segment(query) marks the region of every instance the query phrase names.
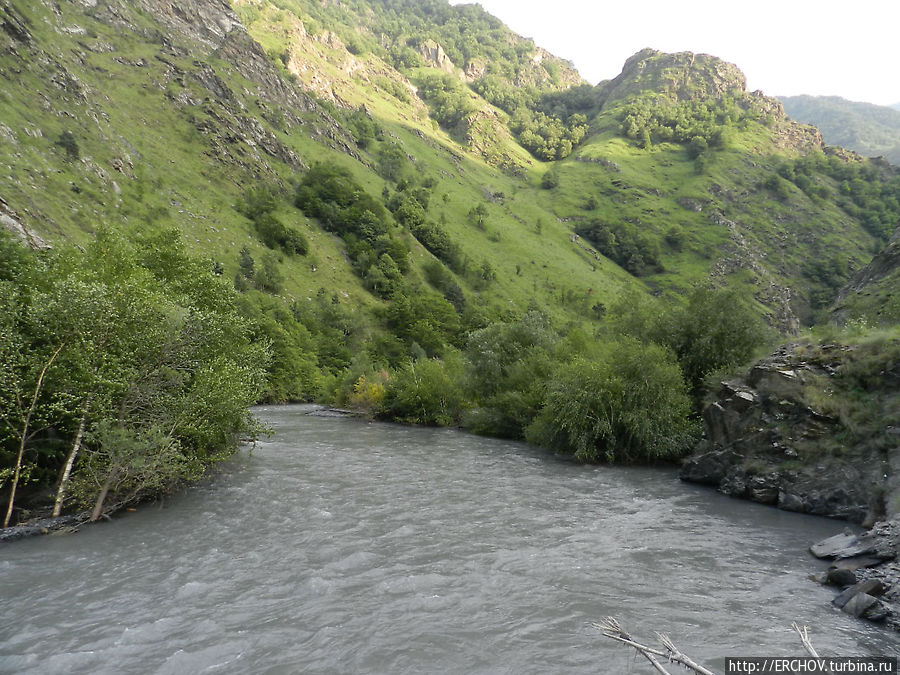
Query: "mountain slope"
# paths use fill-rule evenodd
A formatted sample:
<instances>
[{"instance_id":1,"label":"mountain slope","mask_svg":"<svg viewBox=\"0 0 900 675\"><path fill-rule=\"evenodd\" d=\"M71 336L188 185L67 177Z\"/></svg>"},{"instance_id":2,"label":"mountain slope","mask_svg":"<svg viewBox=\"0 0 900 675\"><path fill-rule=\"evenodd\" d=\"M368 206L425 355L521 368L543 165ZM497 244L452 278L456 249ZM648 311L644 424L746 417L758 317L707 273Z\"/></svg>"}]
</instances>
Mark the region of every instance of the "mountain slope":
<instances>
[{"instance_id":1,"label":"mountain slope","mask_svg":"<svg viewBox=\"0 0 900 675\"><path fill-rule=\"evenodd\" d=\"M63 5L0 0L0 74L4 78L0 189L6 217L48 240L83 242L101 224L123 227L134 234L174 226L239 284L271 296L253 302L282 304L299 317L324 294L361 318L342 340L357 346L394 331L389 321L394 283L455 306L460 323L438 342L460 345L466 331L538 305L557 323L596 324L624 289L637 289L678 299L696 282L750 288L771 323L789 330L820 317L848 276L867 262L897 214L888 192L842 194L843 171L887 182L891 173L839 152L824 156L816 130L788 121L777 101L746 90L740 70L711 56L644 51L631 58L615 80L590 88L569 65L514 34L478 7L388 0L323 5L306 0L260 1L154 0ZM360 234L293 205L296 188L316 162L348 174L340 179L388 208L383 235L359 242Z\"/></svg>"},{"instance_id":2,"label":"mountain slope","mask_svg":"<svg viewBox=\"0 0 900 675\"><path fill-rule=\"evenodd\" d=\"M792 118L814 125L820 129L827 143L848 148L868 157L883 156L895 165L900 163L900 109L866 103L854 102L838 97L793 96L779 98Z\"/></svg>"}]
</instances>

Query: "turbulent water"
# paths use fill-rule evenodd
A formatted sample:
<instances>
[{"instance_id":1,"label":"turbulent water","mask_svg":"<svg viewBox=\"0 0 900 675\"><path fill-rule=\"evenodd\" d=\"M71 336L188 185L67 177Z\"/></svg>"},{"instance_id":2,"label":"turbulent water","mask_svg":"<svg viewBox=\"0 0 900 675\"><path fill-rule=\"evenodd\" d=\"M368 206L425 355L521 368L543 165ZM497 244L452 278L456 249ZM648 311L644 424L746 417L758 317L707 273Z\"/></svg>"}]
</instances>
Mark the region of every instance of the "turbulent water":
<instances>
[{"instance_id":1,"label":"turbulent water","mask_svg":"<svg viewBox=\"0 0 900 675\"><path fill-rule=\"evenodd\" d=\"M724 671L724 656L801 655L800 643L789 627L793 621L811 625L814 642L825 655L883 655L897 652L896 636L833 611L827 604L834 593L809 581L806 575L821 566L805 552L810 542L841 530L838 523L728 499L706 489L685 485L668 469L585 467L552 458L525 445L474 437L457 431L411 428L305 415L306 407L259 408L258 415L275 429L272 437L230 463L216 478L166 501L67 536L40 537L0 548L0 673L32 673L649 673L629 649L603 638L591 623L614 614L633 634L652 640L654 631L667 632L683 650L710 667Z\"/></svg>"}]
</instances>

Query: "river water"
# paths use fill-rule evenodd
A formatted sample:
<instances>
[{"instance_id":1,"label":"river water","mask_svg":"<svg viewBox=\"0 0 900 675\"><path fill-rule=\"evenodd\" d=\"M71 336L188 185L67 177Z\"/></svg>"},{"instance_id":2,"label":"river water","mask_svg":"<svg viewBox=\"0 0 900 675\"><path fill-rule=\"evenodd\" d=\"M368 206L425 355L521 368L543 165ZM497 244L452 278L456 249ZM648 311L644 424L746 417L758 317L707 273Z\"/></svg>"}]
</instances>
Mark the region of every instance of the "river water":
<instances>
[{"instance_id":1,"label":"river water","mask_svg":"<svg viewBox=\"0 0 900 675\"><path fill-rule=\"evenodd\" d=\"M668 633L688 655L724 672L724 656L801 655L799 640L789 629L792 621L811 625L813 641L824 655L896 655L897 636L831 610L833 592L808 581L808 574L824 566L806 553L809 543L840 531L842 524L725 498L710 490L682 484L672 469L587 467L556 459L525 445L476 437L452 430L422 429L306 415L309 406L259 408L256 413L273 427L275 435L232 460L215 478L169 499L71 535L40 537L0 548L0 673L171 673L646 673L649 667L630 650L601 636L591 623L611 614L635 635L653 641L654 630Z\"/></svg>"}]
</instances>

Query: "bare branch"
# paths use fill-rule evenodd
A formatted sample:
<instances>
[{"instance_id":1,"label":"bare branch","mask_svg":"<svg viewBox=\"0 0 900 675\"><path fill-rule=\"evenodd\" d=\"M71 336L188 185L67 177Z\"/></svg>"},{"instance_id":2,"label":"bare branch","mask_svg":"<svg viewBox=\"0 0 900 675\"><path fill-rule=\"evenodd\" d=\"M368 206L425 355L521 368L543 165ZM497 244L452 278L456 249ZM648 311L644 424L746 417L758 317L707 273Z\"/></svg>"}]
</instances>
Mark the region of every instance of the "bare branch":
<instances>
[{"instance_id":1,"label":"bare branch","mask_svg":"<svg viewBox=\"0 0 900 675\"><path fill-rule=\"evenodd\" d=\"M601 624L593 624L606 636L633 647L647 659L657 672L663 675L670 675L655 657L654 654L664 656L664 654L633 641L630 635L623 630L616 620L612 617L606 617Z\"/></svg>"},{"instance_id":2,"label":"bare branch","mask_svg":"<svg viewBox=\"0 0 900 675\"><path fill-rule=\"evenodd\" d=\"M807 652L814 658L819 658L819 655L813 646L809 637L808 628L807 626L800 627L795 621L791 626L799 635L802 643Z\"/></svg>"},{"instance_id":3,"label":"bare branch","mask_svg":"<svg viewBox=\"0 0 900 675\"><path fill-rule=\"evenodd\" d=\"M669 661L680 665L701 675L715 675L715 673L695 662L679 650L667 635L656 633L665 648L665 652L637 642L626 632L622 628L616 619L612 617L605 617L601 622L592 624L607 637L632 647L642 654L659 673L668 673L654 656L663 657Z\"/></svg>"},{"instance_id":4,"label":"bare branch","mask_svg":"<svg viewBox=\"0 0 900 675\"><path fill-rule=\"evenodd\" d=\"M668 658L673 661L693 670L701 675L714 675L714 673L701 665L695 662L679 650L668 636L664 634L657 633L658 637L668 653Z\"/></svg>"}]
</instances>

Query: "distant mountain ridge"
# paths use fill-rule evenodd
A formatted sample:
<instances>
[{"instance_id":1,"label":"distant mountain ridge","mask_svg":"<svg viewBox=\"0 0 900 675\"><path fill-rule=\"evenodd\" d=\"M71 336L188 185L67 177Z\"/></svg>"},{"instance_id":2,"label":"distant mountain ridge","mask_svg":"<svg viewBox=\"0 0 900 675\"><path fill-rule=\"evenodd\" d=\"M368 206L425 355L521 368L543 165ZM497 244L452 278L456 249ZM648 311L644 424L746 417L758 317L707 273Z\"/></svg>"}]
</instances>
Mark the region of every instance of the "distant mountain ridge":
<instances>
[{"instance_id":1,"label":"distant mountain ridge","mask_svg":"<svg viewBox=\"0 0 900 675\"><path fill-rule=\"evenodd\" d=\"M900 103L890 106L881 106L869 103L855 102L834 96L804 96L780 97L788 115L797 120L818 126L827 144L845 147L868 157L883 156L895 165L900 164Z\"/></svg>"}]
</instances>

